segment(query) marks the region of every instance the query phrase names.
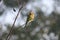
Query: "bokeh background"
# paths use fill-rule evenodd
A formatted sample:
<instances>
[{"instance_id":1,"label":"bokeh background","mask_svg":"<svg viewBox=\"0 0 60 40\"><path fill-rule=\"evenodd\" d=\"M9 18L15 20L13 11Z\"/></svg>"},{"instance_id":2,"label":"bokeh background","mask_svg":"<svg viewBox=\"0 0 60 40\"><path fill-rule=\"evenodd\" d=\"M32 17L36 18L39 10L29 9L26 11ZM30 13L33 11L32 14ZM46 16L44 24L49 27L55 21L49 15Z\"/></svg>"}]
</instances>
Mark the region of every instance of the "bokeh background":
<instances>
[{"instance_id":1,"label":"bokeh background","mask_svg":"<svg viewBox=\"0 0 60 40\"><path fill-rule=\"evenodd\" d=\"M10 40L60 40L60 0L18 0L18 1L17 3L17 0L0 0L0 40L5 40L7 35L8 34L13 23L17 14L20 7L23 3L27 3L26 4L20 12L20 13L17 19L14 27L13 30ZM26 30L22 30L24 29L24 24L26 23L27 15L28 15L30 10L32 10L33 11L35 16L34 21L29 24ZM19 5L18 3L19 2Z\"/></svg>"}]
</instances>

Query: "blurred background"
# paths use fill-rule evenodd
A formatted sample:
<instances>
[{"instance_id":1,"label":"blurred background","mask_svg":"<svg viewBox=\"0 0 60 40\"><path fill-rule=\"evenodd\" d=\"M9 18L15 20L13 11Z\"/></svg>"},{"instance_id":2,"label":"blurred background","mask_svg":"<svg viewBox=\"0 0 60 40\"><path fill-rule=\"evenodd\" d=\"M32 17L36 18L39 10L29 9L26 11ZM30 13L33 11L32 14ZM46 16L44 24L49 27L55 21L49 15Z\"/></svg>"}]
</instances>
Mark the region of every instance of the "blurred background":
<instances>
[{"instance_id":1,"label":"blurred background","mask_svg":"<svg viewBox=\"0 0 60 40\"><path fill-rule=\"evenodd\" d=\"M0 40L5 40L7 35L8 35L9 32L11 27L12 27L13 23L18 12L20 7L24 2L25 4L25 5L22 10L21 10L19 15L14 26L12 34L10 40L60 40L60 0L18 0L18 3L17 0L0 0ZM33 11L35 16L34 21L31 22L28 26L26 30L21 29L24 28L24 24L26 23L27 15L28 15L30 10L32 10Z\"/></svg>"}]
</instances>

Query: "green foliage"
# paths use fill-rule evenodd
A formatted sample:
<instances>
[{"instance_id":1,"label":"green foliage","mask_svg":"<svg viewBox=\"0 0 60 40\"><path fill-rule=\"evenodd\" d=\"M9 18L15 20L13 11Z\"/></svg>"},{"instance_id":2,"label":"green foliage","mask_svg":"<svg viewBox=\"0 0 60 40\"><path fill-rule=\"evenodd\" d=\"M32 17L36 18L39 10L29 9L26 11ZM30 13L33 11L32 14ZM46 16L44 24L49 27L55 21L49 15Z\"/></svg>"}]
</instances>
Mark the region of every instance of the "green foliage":
<instances>
[{"instance_id":1,"label":"green foliage","mask_svg":"<svg viewBox=\"0 0 60 40\"><path fill-rule=\"evenodd\" d=\"M18 6L18 4L16 0L3 0L5 5L10 7L14 7Z\"/></svg>"},{"instance_id":2,"label":"green foliage","mask_svg":"<svg viewBox=\"0 0 60 40\"><path fill-rule=\"evenodd\" d=\"M3 13L4 12L0 12L0 17Z\"/></svg>"},{"instance_id":3,"label":"green foliage","mask_svg":"<svg viewBox=\"0 0 60 40\"><path fill-rule=\"evenodd\" d=\"M16 7L20 5L18 4L23 4L24 2L27 3L29 1L27 0L3 0L5 5L9 7Z\"/></svg>"}]
</instances>

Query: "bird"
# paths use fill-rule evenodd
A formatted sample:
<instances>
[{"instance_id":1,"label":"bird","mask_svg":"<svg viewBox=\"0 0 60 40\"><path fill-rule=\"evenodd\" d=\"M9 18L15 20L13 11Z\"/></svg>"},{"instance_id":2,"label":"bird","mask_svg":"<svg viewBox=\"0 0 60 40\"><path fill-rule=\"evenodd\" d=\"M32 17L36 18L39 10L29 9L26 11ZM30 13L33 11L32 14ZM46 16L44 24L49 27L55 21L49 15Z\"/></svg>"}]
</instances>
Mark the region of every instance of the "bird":
<instances>
[{"instance_id":1,"label":"bird","mask_svg":"<svg viewBox=\"0 0 60 40\"><path fill-rule=\"evenodd\" d=\"M27 19L25 25L26 25L32 22L33 21L35 16L33 11L30 11L27 17Z\"/></svg>"}]
</instances>

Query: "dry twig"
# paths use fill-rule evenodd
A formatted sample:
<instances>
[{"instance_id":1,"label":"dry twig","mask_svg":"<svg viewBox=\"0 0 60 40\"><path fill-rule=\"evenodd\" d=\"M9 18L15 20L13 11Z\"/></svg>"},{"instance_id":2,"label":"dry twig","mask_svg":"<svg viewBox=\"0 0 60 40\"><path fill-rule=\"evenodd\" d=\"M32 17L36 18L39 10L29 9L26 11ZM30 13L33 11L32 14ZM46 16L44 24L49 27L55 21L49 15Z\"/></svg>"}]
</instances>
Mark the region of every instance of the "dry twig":
<instances>
[{"instance_id":1,"label":"dry twig","mask_svg":"<svg viewBox=\"0 0 60 40\"><path fill-rule=\"evenodd\" d=\"M22 4L21 8L19 8L19 10L14 21L9 33L8 34L6 38L6 40L9 40L11 36L15 23L19 15L19 13L24 6L26 4ZM17 0L18 4L19 6L19 4L18 0Z\"/></svg>"}]
</instances>

